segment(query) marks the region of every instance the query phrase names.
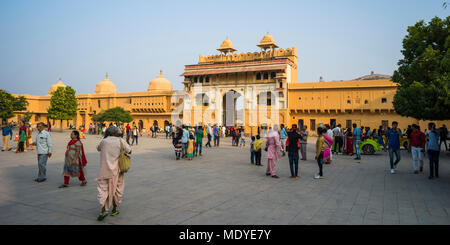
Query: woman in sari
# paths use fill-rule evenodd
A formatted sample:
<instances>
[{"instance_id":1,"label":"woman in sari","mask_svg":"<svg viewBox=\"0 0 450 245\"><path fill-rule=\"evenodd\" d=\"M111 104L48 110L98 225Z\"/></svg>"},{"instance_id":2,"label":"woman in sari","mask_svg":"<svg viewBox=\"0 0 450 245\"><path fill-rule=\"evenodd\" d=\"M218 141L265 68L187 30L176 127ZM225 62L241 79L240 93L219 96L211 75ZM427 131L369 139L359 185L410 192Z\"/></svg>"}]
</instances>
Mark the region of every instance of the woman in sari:
<instances>
[{"instance_id":1,"label":"woman in sari","mask_svg":"<svg viewBox=\"0 0 450 245\"><path fill-rule=\"evenodd\" d=\"M333 139L329 136L326 134L322 134L323 138L330 144L325 147L323 155L323 162L326 164L330 164L332 160L331 151L331 147L333 144Z\"/></svg>"},{"instance_id":2,"label":"woman in sari","mask_svg":"<svg viewBox=\"0 0 450 245\"><path fill-rule=\"evenodd\" d=\"M64 180L64 184L58 187L61 188L69 187L70 177L78 177L81 182L81 186L86 186L87 182L85 178L85 172L84 167L86 166L87 162L84 152L84 147L80 140L80 133L75 130L70 135L71 139L68 144L65 155L65 162L63 172Z\"/></svg>"},{"instance_id":3,"label":"woman in sari","mask_svg":"<svg viewBox=\"0 0 450 245\"><path fill-rule=\"evenodd\" d=\"M182 143L181 139L183 134L182 130L179 127L176 134L176 135L173 136L173 142L172 142L174 146L175 150L176 160L179 160L181 156L182 148Z\"/></svg>"},{"instance_id":4,"label":"woman in sari","mask_svg":"<svg viewBox=\"0 0 450 245\"><path fill-rule=\"evenodd\" d=\"M346 146L347 144L346 150L346 154L351 156L355 155L354 154L353 148L354 150L353 143L353 139L352 132L350 128L348 128L346 134Z\"/></svg>"}]
</instances>

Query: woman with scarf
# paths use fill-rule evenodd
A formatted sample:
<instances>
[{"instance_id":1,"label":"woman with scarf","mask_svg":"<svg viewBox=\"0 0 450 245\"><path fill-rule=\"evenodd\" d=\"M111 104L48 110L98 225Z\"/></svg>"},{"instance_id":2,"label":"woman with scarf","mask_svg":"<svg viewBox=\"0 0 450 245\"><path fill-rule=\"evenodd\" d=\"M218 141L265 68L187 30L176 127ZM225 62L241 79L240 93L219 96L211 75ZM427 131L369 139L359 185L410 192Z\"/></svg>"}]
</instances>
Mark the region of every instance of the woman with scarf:
<instances>
[{"instance_id":1,"label":"woman with scarf","mask_svg":"<svg viewBox=\"0 0 450 245\"><path fill-rule=\"evenodd\" d=\"M273 131L271 128L267 137L266 146L265 150L267 151L266 157L268 162L267 164L266 175L269 176L269 175L274 178L280 178L276 175L275 170L277 161L281 158L281 145L278 132L278 128L275 124Z\"/></svg>"},{"instance_id":2,"label":"woman with scarf","mask_svg":"<svg viewBox=\"0 0 450 245\"><path fill-rule=\"evenodd\" d=\"M78 177L81 182L81 186L86 186L87 182L85 178L85 173L84 169L87 163L86 157L85 156L84 149L83 145L80 140L80 133L76 130L71 133L71 140L69 141L65 155L65 161L63 173L64 179L64 183L59 188L69 187L69 183L70 177Z\"/></svg>"},{"instance_id":3,"label":"woman with scarf","mask_svg":"<svg viewBox=\"0 0 450 245\"><path fill-rule=\"evenodd\" d=\"M333 145L333 141L332 137L331 137L326 134L322 134L322 135L326 141L327 141L329 145L326 146L324 150L323 157L323 162L326 164L330 164L332 160L331 146Z\"/></svg>"},{"instance_id":4,"label":"woman with scarf","mask_svg":"<svg viewBox=\"0 0 450 245\"><path fill-rule=\"evenodd\" d=\"M172 142L175 148L176 161L177 160L179 160L181 156L182 148L182 143L181 139L182 139L183 132L179 127L176 134L176 135L173 136L173 142Z\"/></svg>"},{"instance_id":5,"label":"woman with scarf","mask_svg":"<svg viewBox=\"0 0 450 245\"><path fill-rule=\"evenodd\" d=\"M351 128L348 128L346 132L346 154L352 156L354 155L353 138L352 132Z\"/></svg>"}]
</instances>

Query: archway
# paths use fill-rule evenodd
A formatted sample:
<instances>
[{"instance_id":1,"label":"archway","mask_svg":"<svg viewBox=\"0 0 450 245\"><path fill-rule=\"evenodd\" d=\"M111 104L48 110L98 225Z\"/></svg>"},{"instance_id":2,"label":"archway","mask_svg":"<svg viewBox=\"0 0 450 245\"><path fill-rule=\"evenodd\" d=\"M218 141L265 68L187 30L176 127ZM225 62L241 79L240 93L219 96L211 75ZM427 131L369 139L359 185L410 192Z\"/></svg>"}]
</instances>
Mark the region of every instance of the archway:
<instances>
[{"instance_id":1,"label":"archway","mask_svg":"<svg viewBox=\"0 0 450 245\"><path fill-rule=\"evenodd\" d=\"M243 126L244 122L244 104L243 97L240 93L233 90L229 91L223 95L222 106L223 111L222 112L222 124L226 126L232 126L234 127L239 126Z\"/></svg>"}]
</instances>

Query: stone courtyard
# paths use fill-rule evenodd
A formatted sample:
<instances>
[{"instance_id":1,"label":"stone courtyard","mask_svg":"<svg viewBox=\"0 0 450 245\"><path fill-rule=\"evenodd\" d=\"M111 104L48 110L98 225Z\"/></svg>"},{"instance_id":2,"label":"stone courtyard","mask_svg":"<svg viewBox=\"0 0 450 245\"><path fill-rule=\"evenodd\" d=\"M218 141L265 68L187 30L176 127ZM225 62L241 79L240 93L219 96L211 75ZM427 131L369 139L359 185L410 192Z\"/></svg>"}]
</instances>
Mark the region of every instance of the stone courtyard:
<instances>
[{"instance_id":1,"label":"stone courtyard","mask_svg":"<svg viewBox=\"0 0 450 245\"><path fill-rule=\"evenodd\" d=\"M84 142L88 165L86 169L88 184L82 188L78 179L71 179L71 187L62 189L57 188L63 181L62 173L65 149L70 132L52 132L55 148L47 166L47 181L42 183L33 182L37 174L37 159L35 151L19 154L0 152L0 224L177 224L195 225L200 224L390 224L450 224L450 154L441 150L440 161L440 179L428 180L428 159L425 159L424 173L413 175L411 155L403 149L397 173L392 176L389 171L389 158L387 153L378 151L376 155L362 156L361 163L356 162L351 156L335 155L332 164L324 166L324 179L318 180L312 178L319 168L314 160L315 137L308 140L308 161L300 161L300 179L291 179L287 155L278 162L277 171L280 179L265 177L266 162L263 155L263 167L251 165L249 159L249 141L245 148L231 147L231 138L221 138L220 148L203 148L203 155L191 161L183 160L176 161L171 141L160 135L157 139L145 136L139 138L139 145L132 147L132 167L125 177L125 190L123 203L119 208L121 212L117 217L108 216L102 223L95 220L101 208L97 201L96 176L99 166L99 156L95 148L101 137L88 134Z\"/></svg>"}]
</instances>

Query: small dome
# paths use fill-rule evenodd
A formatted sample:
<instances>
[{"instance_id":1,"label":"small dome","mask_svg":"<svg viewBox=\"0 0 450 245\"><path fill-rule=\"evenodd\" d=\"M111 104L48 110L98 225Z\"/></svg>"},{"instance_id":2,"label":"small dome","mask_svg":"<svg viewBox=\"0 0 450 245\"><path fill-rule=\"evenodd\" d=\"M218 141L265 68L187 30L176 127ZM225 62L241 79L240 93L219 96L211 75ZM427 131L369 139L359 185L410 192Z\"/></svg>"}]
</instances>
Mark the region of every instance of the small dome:
<instances>
[{"instance_id":1,"label":"small dome","mask_svg":"<svg viewBox=\"0 0 450 245\"><path fill-rule=\"evenodd\" d=\"M150 81L148 88L148 91L172 91L173 89L171 82L164 77L162 73L162 70L160 70L160 75L154 79Z\"/></svg>"},{"instance_id":2,"label":"small dome","mask_svg":"<svg viewBox=\"0 0 450 245\"><path fill-rule=\"evenodd\" d=\"M228 37L221 43L223 44L221 44L219 49L217 49L218 51L226 53L231 52L233 52L237 50L235 49L234 48L234 47L230 39Z\"/></svg>"},{"instance_id":3,"label":"small dome","mask_svg":"<svg viewBox=\"0 0 450 245\"><path fill-rule=\"evenodd\" d=\"M116 86L108 79L108 75L106 72L106 78L102 81L97 84L94 93L97 94L113 94L117 93Z\"/></svg>"},{"instance_id":4,"label":"small dome","mask_svg":"<svg viewBox=\"0 0 450 245\"><path fill-rule=\"evenodd\" d=\"M59 81L55 84L53 84L50 88L48 92L48 95L51 95L51 93L57 90L59 86L60 87L66 87L66 86L61 80L61 78L59 78Z\"/></svg>"},{"instance_id":5,"label":"small dome","mask_svg":"<svg viewBox=\"0 0 450 245\"><path fill-rule=\"evenodd\" d=\"M266 49L271 47L278 48L278 47L274 41L273 37L268 33L267 33L260 42L257 46L261 48Z\"/></svg>"}]
</instances>

